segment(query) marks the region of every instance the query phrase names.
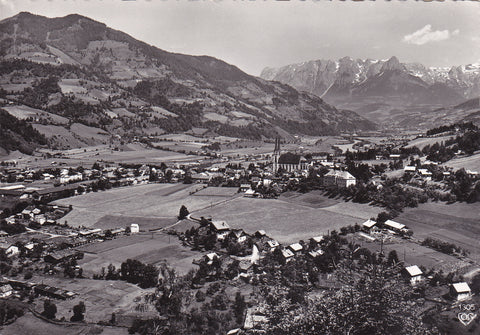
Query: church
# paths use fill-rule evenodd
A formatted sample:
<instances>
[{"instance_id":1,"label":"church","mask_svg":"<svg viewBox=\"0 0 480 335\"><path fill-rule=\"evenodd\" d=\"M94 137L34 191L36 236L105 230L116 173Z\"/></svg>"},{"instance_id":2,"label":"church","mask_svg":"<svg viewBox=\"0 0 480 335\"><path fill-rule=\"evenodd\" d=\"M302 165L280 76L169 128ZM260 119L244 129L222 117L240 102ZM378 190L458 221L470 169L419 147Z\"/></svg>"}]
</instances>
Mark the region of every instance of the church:
<instances>
[{"instance_id":1,"label":"church","mask_svg":"<svg viewBox=\"0 0 480 335\"><path fill-rule=\"evenodd\" d=\"M280 140L278 137L275 142L275 147L273 155L273 172L276 173L280 170L287 172L291 172L308 169L308 163L306 159L302 156L297 154L288 152L280 155Z\"/></svg>"}]
</instances>

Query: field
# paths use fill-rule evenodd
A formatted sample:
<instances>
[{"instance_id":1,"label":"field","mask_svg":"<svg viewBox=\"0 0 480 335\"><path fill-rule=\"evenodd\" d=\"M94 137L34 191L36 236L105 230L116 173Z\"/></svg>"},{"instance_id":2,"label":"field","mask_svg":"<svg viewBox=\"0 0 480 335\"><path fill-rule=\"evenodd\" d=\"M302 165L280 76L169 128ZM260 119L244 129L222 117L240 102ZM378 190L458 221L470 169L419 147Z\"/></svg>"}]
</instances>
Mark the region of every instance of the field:
<instances>
[{"instance_id":1,"label":"field","mask_svg":"<svg viewBox=\"0 0 480 335\"><path fill-rule=\"evenodd\" d=\"M53 114L37 109L33 108L23 105L19 105L17 106L11 106L3 107L8 113L15 117L19 119L23 119L32 118L34 119L40 117L48 119L53 123L62 124L68 124L68 119L58 115Z\"/></svg>"},{"instance_id":2,"label":"field","mask_svg":"<svg viewBox=\"0 0 480 335\"><path fill-rule=\"evenodd\" d=\"M173 223L169 220L174 220L178 213L180 208L183 204L191 211L202 209L227 200L224 196L213 195L209 196L198 196L192 193L204 186L199 185L171 184L147 184L113 189L106 191L95 192L56 201L56 204L73 206L73 210L62 219L67 221L69 225L79 227L79 226L107 228L124 227L126 223L138 223L141 230L145 230L163 227ZM231 195L232 189L226 189Z\"/></svg>"},{"instance_id":3,"label":"field","mask_svg":"<svg viewBox=\"0 0 480 335\"><path fill-rule=\"evenodd\" d=\"M213 207L193 212L193 216L211 216L217 220L225 220L232 228L241 228L250 234L262 228L268 235L282 243L290 243L297 242L302 239L307 240L311 237L327 233L327 232L350 224L361 223L380 212L380 208L351 203L346 203L325 197L318 193L312 193L307 195L289 194L278 199L256 199L240 197Z\"/></svg>"},{"instance_id":4,"label":"field","mask_svg":"<svg viewBox=\"0 0 480 335\"><path fill-rule=\"evenodd\" d=\"M58 310L56 316L59 320L63 317L68 320L72 315L72 308L82 300L86 306L85 320L91 322L108 321L113 313L117 314L117 319L121 325L125 323L125 319L129 316L136 315L135 307L142 296L153 292L155 288L147 289L141 289L136 285L128 283L124 281L109 281L105 280L58 278L49 276L47 277L34 277L35 282L42 282L47 285L64 289L78 294L73 299L61 300L54 300ZM43 303L42 299L38 299L34 307L36 311L43 311Z\"/></svg>"},{"instance_id":5,"label":"field","mask_svg":"<svg viewBox=\"0 0 480 335\"><path fill-rule=\"evenodd\" d=\"M452 168L455 170L459 169L464 168L468 170L480 172L480 153L473 154L475 155L465 157L455 158L449 161L447 161L444 165Z\"/></svg>"},{"instance_id":6,"label":"field","mask_svg":"<svg viewBox=\"0 0 480 335\"><path fill-rule=\"evenodd\" d=\"M421 150L426 146L428 145L430 146L436 143L439 143L444 142L454 137L455 136L441 136L439 137L420 138L410 141L410 142L406 147L408 148L416 146L417 147Z\"/></svg>"},{"instance_id":7,"label":"field","mask_svg":"<svg viewBox=\"0 0 480 335\"><path fill-rule=\"evenodd\" d=\"M444 203L428 203L426 204L420 204L418 208L407 209L395 220L405 224L412 229L414 233L414 237L422 239L430 237L453 243L471 252L470 257L478 261L480 260L480 207L475 204L457 203L448 205Z\"/></svg>"},{"instance_id":8,"label":"field","mask_svg":"<svg viewBox=\"0 0 480 335\"><path fill-rule=\"evenodd\" d=\"M64 140L66 145L84 147L64 150L56 150L40 149L40 153L48 153L52 155L61 154L66 158L42 159L41 157L34 157L21 154L2 159L14 159L18 161L20 167L50 167L53 161L60 163L64 163L68 166L83 166L89 168L97 161L137 164L152 164L159 165L163 162L168 163L190 163L204 160L206 158L194 155L187 155L175 152L148 148L139 143L129 144L123 147L123 151L117 151L113 150L107 145L102 144L86 146L73 137L72 133L63 133L62 130L66 131L63 127L51 128L56 126L50 126L34 125L42 132L49 136L55 135L54 129L58 129L57 140ZM96 142L90 138L90 142L95 143ZM87 141L88 138L81 139ZM33 162L34 158L38 159Z\"/></svg>"},{"instance_id":9,"label":"field","mask_svg":"<svg viewBox=\"0 0 480 335\"><path fill-rule=\"evenodd\" d=\"M128 335L128 328L98 326L84 325L71 325L65 326L48 323L34 316L30 313L26 313L25 315L18 319L12 324L6 326L2 326L1 331L1 335L15 335L24 334L47 335L68 335L91 334L114 335Z\"/></svg>"},{"instance_id":10,"label":"field","mask_svg":"<svg viewBox=\"0 0 480 335\"><path fill-rule=\"evenodd\" d=\"M404 261L408 265L412 265L425 266L427 269L432 268L436 270L441 270L447 273L470 265L468 263L457 258L420 245L414 242L395 237L389 241L385 241L383 245L383 250L386 255L392 250L396 251L400 261ZM373 251L379 252L382 248L380 241L370 242L365 241L361 238L355 238L354 242Z\"/></svg>"},{"instance_id":11,"label":"field","mask_svg":"<svg viewBox=\"0 0 480 335\"><path fill-rule=\"evenodd\" d=\"M107 268L110 263L119 268L121 263L129 259L136 259L144 263L154 264L158 264L166 260L169 265L175 268L178 273L184 274L194 267L192 261L201 257L200 253L192 251L189 248L182 246L177 237L159 232L154 233L142 233L130 236L122 236L115 239L97 243L93 243L77 249L85 253L83 259L78 262L83 268L85 273L89 275L93 275L93 273L99 273L102 267Z\"/></svg>"}]
</instances>

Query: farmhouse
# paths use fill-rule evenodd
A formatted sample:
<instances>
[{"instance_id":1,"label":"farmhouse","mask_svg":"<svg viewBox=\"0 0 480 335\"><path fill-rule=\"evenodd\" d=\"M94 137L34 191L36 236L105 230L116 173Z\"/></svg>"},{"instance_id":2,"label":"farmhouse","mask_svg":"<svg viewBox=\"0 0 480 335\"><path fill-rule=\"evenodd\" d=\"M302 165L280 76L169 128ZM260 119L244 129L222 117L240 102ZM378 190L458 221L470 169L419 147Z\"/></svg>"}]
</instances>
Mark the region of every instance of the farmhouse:
<instances>
[{"instance_id":1,"label":"farmhouse","mask_svg":"<svg viewBox=\"0 0 480 335\"><path fill-rule=\"evenodd\" d=\"M260 238L266 236L266 234L265 230L257 230L254 235L256 237Z\"/></svg>"},{"instance_id":2,"label":"farmhouse","mask_svg":"<svg viewBox=\"0 0 480 335\"><path fill-rule=\"evenodd\" d=\"M301 244L297 243L292 243L294 244L289 245L289 247L288 247L292 252L297 253L303 250L303 246Z\"/></svg>"},{"instance_id":3,"label":"farmhouse","mask_svg":"<svg viewBox=\"0 0 480 335\"><path fill-rule=\"evenodd\" d=\"M45 262L46 262L54 264L75 259L82 259L84 255L80 252L73 250L62 250L46 255L44 258Z\"/></svg>"},{"instance_id":4,"label":"farmhouse","mask_svg":"<svg viewBox=\"0 0 480 335\"><path fill-rule=\"evenodd\" d=\"M210 221L210 226L213 230L217 232L229 230L230 228L226 222L224 221L212 221L211 223Z\"/></svg>"},{"instance_id":5,"label":"farmhouse","mask_svg":"<svg viewBox=\"0 0 480 335\"><path fill-rule=\"evenodd\" d=\"M461 283L455 283L450 286L450 296L458 301L467 300L468 298L469 300L472 295L472 291L470 290L470 286L468 286L468 284L464 282L459 282Z\"/></svg>"},{"instance_id":6,"label":"farmhouse","mask_svg":"<svg viewBox=\"0 0 480 335\"><path fill-rule=\"evenodd\" d=\"M18 246L12 245L5 250L5 254L9 257L15 256L16 255L20 253Z\"/></svg>"},{"instance_id":7,"label":"farmhouse","mask_svg":"<svg viewBox=\"0 0 480 335\"><path fill-rule=\"evenodd\" d=\"M313 258L317 257L318 256L323 255L324 251L323 253L323 250L319 249L318 250L312 251L309 252L308 255Z\"/></svg>"},{"instance_id":8,"label":"farmhouse","mask_svg":"<svg viewBox=\"0 0 480 335\"><path fill-rule=\"evenodd\" d=\"M388 220L384 223L386 227L395 231L402 231L406 227L405 225L391 220Z\"/></svg>"},{"instance_id":9,"label":"farmhouse","mask_svg":"<svg viewBox=\"0 0 480 335\"><path fill-rule=\"evenodd\" d=\"M406 267L403 272L404 277L413 285L423 280L423 273L420 268L416 265Z\"/></svg>"},{"instance_id":10,"label":"farmhouse","mask_svg":"<svg viewBox=\"0 0 480 335\"><path fill-rule=\"evenodd\" d=\"M362 224L362 226L363 230L367 231L371 231L376 224L376 221L370 219L366 221Z\"/></svg>"},{"instance_id":11,"label":"farmhouse","mask_svg":"<svg viewBox=\"0 0 480 335\"><path fill-rule=\"evenodd\" d=\"M275 240L270 240L266 242L268 243L267 244L270 249L271 253L272 252L279 246L279 243Z\"/></svg>"},{"instance_id":12,"label":"farmhouse","mask_svg":"<svg viewBox=\"0 0 480 335\"><path fill-rule=\"evenodd\" d=\"M426 179L427 180L431 180L432 174L428 169L419 169L418 171L422 177Z\"/></svg>"},{"instance_id":13,"label":"farmhouse","mask_svg":"<svg viewBox=\"0 0 480 335\"><path fill-rule=\"evenodd\" d=\"M73 298L75 295L75 293L61 289L42 284L38 284L34 288L35 293L53 298L65 300L69 298Z\"/></svg>"},{"instance_id":14,"label":"farmhouse","mask_svg":"<svg viewBox=\"0 0 480 335\"><path fill-rule=\"evenodd\" d=\"M139 225L135 223L132 223L130 226L130 231L132 234L135 233L139 233L140 229L139 230Z\"/></svg>"},{"instance_id":15,"label":"farmhouse","mask_svg":"<svg viewBox=\"0 0 480 335\"><path fill-rule=\"evenodd\" d=\"M85 230L80 231L79 234L79 235L84 236L88 236L97 234L101 233L102 230L98 228L95 229Z\"/></svg>"},{"instance_id":16,"label":"farmhouse","mask_svg":"<svg viewBox=\"0 0 480 335\"><path fill-rule=\"evenodd\" d=\"M210 253L206 255L205 256L205 261L208 262L206 263L210 265L212 264L214 260L219 258L217 254L215 252L211 252L213 253Z\"/></svg>"},{"instance_id":17,"label":"farmhouse","mask_svg":"<svg viewBox=\"0 0 480 335\"><path fill-rule=\"evenodd\" d=\"M13 293L13 290L10 284L8 284L0 286L0 298L5 298L9 296Z\"/></svg>"},{"instance_id":18,"label":"farmhouse","mask_svg":"<svg viewBox=\"0 0 480 335\"><path fill-rule=\"evenodd\" d=\"M281 252L284 260L287 262L294 256L294 253L289 249L283 249Z\"/></svg>"},{"instance_id":19,"label":"farmhouse","mask_svg":"<svg viewBox=\"0 0 480 335\"><path fill-rule=\"evenodd\" d=\"M242 243L246 241L247 240L247 236L243 230L241 229L232 229L228 235L229 240L233 241L237 243Z\"/></svg>"},{"instance_id":20,"label":"farmhouse","mask_svg":"<svg viewBox=\"0 0 480 335\"><path fill-rule=\"evenodd\" d=\"M251 185L249 184L241 184L239 190L239 192L245 192L250 189L251 189Z\"/></svg>"},{"instance_id":21,"label":"farmhouse","mask_svg":"<svg viewBox=\"0 0 480 335\"><path fill-rule=\"evenodd\" d=\"M470 298L471 296L471 290L469 286L466 282L461 282L457 283L454 283L450 288L450 295L455 299L458 301L466 300Z\"/></svg>"},{"instance_id":22,"label":"farmhouse","mask_svg":"<svg viewBox=\"0 0 480 335\"><path fill-rule=\"evenodd\" d=\"M313 242L318 244L319 243L323 240L324 237L322 236L314 236L316 237L312 237L310 240Z\"/></svg>"},{"instance_id":23,"label":"farmhouse","mask_svg":"<svg viewBox=\"0 0 480 335\"><path fill-rule=\"evenodd\" d=\"M330 170L324 177L324 185L327 186L348 187L356 184L356 178L348 172L346 171L334 170Z\"/></svg>"},{"instance_id":24,"label":"farmhouse","mask_svg":"<svg viewBox=\"0 0 480 335\"><path fill-rule=\"evenodd\" d=\"M404 168L404 172L407 173L414 173L416 170L416 166L405 166Z\"/></svg>"}]
</instances>

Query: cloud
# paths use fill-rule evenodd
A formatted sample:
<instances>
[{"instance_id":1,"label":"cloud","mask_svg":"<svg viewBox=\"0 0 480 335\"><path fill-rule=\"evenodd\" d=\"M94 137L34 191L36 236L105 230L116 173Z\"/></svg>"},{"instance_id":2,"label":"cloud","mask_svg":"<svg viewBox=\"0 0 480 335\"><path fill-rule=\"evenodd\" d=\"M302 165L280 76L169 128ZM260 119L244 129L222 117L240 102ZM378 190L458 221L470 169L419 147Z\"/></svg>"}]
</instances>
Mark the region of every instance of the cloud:
<instances>
[{"instance_id":1,"label":"cloud","mask_svg":"<svg viewBox=\"0 0 480 335\"><path fill-rule=\"evenodd\" d=\"M446 40L451 37L459 34L459 28L451 32L448 30L438 30L432 31L432 27L429 23L422 28L412 33L407 35L403 37L403 42L410 44L421 45L431 42L436 42Z\"/></svg>"}]
</instances>

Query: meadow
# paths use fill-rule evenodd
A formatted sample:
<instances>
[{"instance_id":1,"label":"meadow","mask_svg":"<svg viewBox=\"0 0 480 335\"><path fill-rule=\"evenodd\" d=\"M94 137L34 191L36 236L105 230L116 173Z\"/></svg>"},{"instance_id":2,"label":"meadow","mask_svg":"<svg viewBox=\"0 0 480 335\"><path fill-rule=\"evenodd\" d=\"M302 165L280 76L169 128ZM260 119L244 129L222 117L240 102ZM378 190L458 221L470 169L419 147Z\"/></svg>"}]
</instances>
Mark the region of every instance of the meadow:
<instances>
[{"instance_id":1,"label":"meadow","mask_svg":"<svg viewBox=\"0 0 480 335\"><path fill-rule=\"evenodd\" d=\"M125 224L138 223L141 230L145 230L162 227L171 224L170 220L174 220L178 214L180 208L183 204L191 211L202 209L226 201L228 197L215 195L205 196L197 196L193 193L204 186L196 184L189 185L180 184L146 184L141 185L118 188L105 191L95 192L59 200L54 203L67 206L72 205L73 210L63 218L61 222L67 221L69 225L77 227L93 227L106 228L125 227ZM231 195L232 189L226 189Z\"/></svg>"},{"instance_id":2,"label":"meadow","mask_svg":"<svg viewBox=\"0 0 480 335\"><path fill-rule=\"evenodd\" d=\"M444 163L444 165L452 168L455 170L464 168L464 169L473 171L480 172L480 153L476 153L476 154L469 156L455 158Z\"/></svg>"},{"instance_id":3,"label":"meadow","mask_svg":"<svg viewBox=\"0 0 480 335\"><path fill-rule=\"evenodd\" d=\"M121 263L129 259L136 259L144 263L153 264L158 264L165 261L170 265L175 268L178 273L184 274L196 266L192 264L192 261L201 257L201 253L190 250L190 248L182 246L180 242L176 236L166 234L162 232L157 232L153 233L142 233L129 236L123 236L107 241L89 244L78 248L78 250L84 252L84 258L77 263L83 268L85 274L91 275L100 273L102 267L107 268L109 264L113 264L119 270Z\"/></svg>"},{"instance_id":4,"label":"meadow","mask_svg":"<svg viewBox=\"0 0 480 335\"><path fill-rule=\"evenodd\" d=\"M225 220L233 228L242 228L248 233L253 233L258 230L262 229L266 231L268 235L282 243L291 243L309 239L314 236L325 234L334 229L338 231L341 227L349 225L360 224L371 217L375 217L382 209L354 203L344 203L340 200L331 199L317 193L307 195L291 195L283 196L278 199L258 199L239 197L225 203L201 210L192 212L195 217L204 216L211 216L215 220Z\"/></svg>"},{"instance_id":5,"label":"meadow","mask_svg":"<svg viewBox=\"0 0 480 335\"><path fill-rule=\"evenodd\" d=\"M405 224L412 229L416 238L422 239L430 237L448 242L453 243L469 251L470 257L476 260L480 260L480 207L476 204L457 203L451 204L430 202L425 204L421 204L416 208L410 208L405 210L396 220Z\"/></svg>"}]
</instances>

